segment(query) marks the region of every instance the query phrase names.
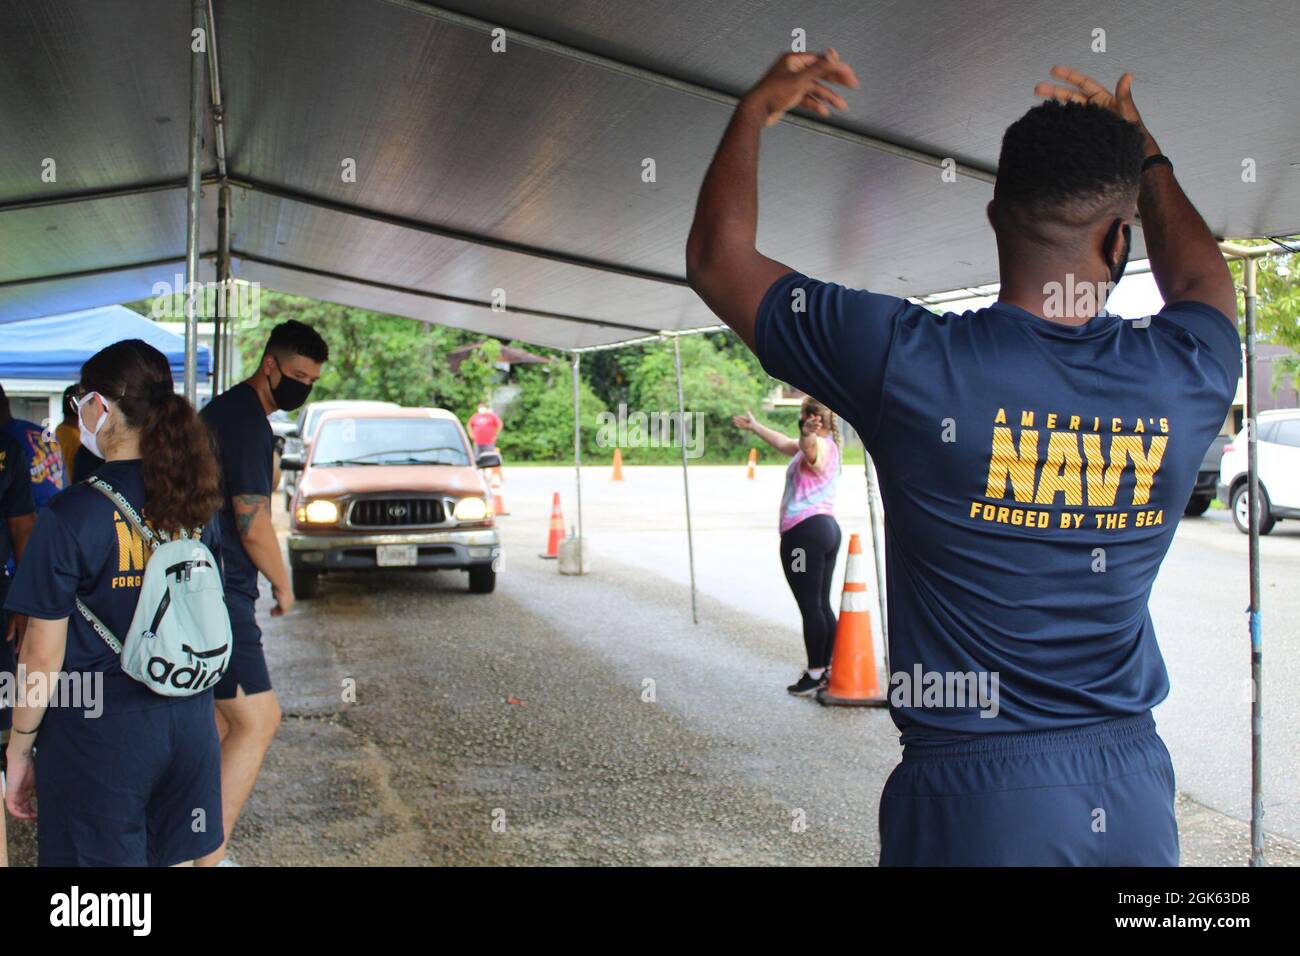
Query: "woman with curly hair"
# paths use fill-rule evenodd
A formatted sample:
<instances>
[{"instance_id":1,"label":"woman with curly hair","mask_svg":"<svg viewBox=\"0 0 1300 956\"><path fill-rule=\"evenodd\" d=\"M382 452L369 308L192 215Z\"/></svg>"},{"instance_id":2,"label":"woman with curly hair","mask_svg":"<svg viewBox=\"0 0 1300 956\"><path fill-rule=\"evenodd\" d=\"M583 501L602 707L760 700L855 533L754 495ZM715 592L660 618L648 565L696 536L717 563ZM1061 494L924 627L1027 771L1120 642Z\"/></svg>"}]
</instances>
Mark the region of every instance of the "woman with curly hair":
<instances>
[{"instance_id":1,"label":"woman with curly hair","mask_svg":"<svg viewBox=\"0 0 1300 956\"><path fill-rule=\"evenodd\" d=\"M211 689L188 697L162 697L124 672L118 656L77 609L79 599L114 634L127 633L136 609L149 548L109 497L84 482L58 495L40 515L8 596L7 611L30 617L19 663L26 671L25 697L14 710L12 735L7 751L9 779L8 809L17 819L36 819L33 796L39 798L38 855L41 866L186 865L222 843L220 754ZM87 449L106 460L94 475L126 500L153 533L170 538L197 533L214 554L220 544L214 516L221 503L217 467L207 431L188 402L176 393L165 355L141 340L127 340L100 351L82 366L77 402L80 434ZM47 686L78 687L81 694L39 695L31 692L42 680Z\"/></svg>"}]
</instances>

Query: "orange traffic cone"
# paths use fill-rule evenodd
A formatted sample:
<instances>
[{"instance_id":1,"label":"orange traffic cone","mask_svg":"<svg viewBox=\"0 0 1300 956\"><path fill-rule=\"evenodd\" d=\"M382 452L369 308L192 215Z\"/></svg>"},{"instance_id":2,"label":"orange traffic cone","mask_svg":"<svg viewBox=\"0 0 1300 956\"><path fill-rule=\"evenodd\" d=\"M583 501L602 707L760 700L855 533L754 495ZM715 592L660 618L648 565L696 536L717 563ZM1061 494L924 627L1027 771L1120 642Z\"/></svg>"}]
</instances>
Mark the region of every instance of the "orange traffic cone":
<instances>
[{"instance_id":1,"label":"orange traffic cone","mask_svg":"<svg viewBox=\"0 0 1300 956\"><path fill-rule=\"evenodd\" d=\"M817 700L825 705L871 706L887 706L887 701L880 688L875 661L873 637L867 595L866 574L859 535L852 534L850 540L840 614L837 627L828 685L817 693Z\"/></svg>"},{"instance_id":2,"label":"orange traffic cone","mask_svg":"<svg viewBox=\"0 0 1300 956\"><path fill-rule=\"evenodd\" d=\"M540 557L546 559L554 559L558 557L559 542L564 539L565 533L564 522L561 509L559 492L555 492L553 496L553 502L546 551Z\"/></svg>"},{"instance_id":3,"label":"orange traffic cone","mask_svg":"<svg viewBox=\"0 0 1300 956\"><path fill-rule=\"evenodd\" d=\"M502 481L499 474L494 473L490 482L490 488L492 499L493 512L495 516L504 516L509 514L504 501L502 490Z\"/></svg>"},{"instance_id":4,"label":"orange traffic cone","mask_svg":"<svg viewBox=\"0 0 1300 956\"><path fill-rule=\"evenodd\" d=\"M623 462L620 448L616 447L613 453L612 472L611 481L624 481L622 468Z\"/></svg>"},{"instance_id":5,"label":"orange traffic cone","mask_svg":"<svg viewBox=\"0 0 1300 956\"><path fill-rule=\"evenodd\" d=\"M749 451L747 473L747 478L751 480L755 479L755 469L757 458L757 452L756 448L751 448Z\"/></svg>"}]
</instances>

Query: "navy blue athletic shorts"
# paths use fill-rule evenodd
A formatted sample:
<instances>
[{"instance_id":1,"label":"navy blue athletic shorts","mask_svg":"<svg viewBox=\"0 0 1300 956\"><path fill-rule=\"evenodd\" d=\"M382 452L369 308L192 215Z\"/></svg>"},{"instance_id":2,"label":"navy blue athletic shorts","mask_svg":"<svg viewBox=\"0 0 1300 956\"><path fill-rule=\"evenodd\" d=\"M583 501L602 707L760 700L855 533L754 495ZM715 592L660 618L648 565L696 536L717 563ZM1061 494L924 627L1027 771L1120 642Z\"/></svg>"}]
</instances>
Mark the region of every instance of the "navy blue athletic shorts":
<instances>
[{"instance_id":1,"label":"navy blue athletic shorts","mask_svg":"<svg viewBox=\"0 0 1300 956\"><path fill-rule=\"evenodd\" d=\"M223 842L220 749L211 696L206 693L148 708L86 717L79 711L47 712L38 736L34 757L38 806L37 829L39 866L169 866L198 858L216 850Z\"/></svg>"},{"instance_id":2,"label":"navy blue athletic shorts","mask_svg":"<svg viewBox=\"0 0 1300 956\"><path fill-rule=\"evenodd\" d=\"M237 695L237 689L242 687L245 695L251 695L271 690L272 686L262 643L262 633L257 623L254 602L228 596L226 601L231 621L233 642L231 660L227 671L215 687L216 699L234 699Z\"/></svg>"},{"instance_id":3,"label":"navy blue athletic shorts","mask_svg":"<svg viewBox=\"0 0 1300 956\"><path fill-rule=\"evenodd\" d=\"M1174 807L1174 775L1171 760L1150 713L1067 730L995 735L940 745L909 744L885 786L880 805L881 866L1178 866L1179 846Z\"/></svg>"}]
</instances>

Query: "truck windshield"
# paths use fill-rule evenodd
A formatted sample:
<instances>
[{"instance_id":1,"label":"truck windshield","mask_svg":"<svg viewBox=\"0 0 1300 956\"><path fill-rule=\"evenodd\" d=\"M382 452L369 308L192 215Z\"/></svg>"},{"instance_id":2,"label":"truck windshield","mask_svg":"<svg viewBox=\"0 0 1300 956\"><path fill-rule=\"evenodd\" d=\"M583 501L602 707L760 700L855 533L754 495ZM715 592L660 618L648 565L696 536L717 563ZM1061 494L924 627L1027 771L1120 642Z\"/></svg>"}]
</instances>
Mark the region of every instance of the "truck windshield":
<instances>
[{"instance_id":1,"label":"truck windshield","mask_svg":"<svg viewBox=\"0 0 1300 956\"><path fill-rule=\"evenodd\" d=\"M312 465L319 467L367 466L380 465L469 465L468 452L456 423L443 420L411 418L353 418L328 420L320 428L312 453Z\"/></svg>"}]
</instances>

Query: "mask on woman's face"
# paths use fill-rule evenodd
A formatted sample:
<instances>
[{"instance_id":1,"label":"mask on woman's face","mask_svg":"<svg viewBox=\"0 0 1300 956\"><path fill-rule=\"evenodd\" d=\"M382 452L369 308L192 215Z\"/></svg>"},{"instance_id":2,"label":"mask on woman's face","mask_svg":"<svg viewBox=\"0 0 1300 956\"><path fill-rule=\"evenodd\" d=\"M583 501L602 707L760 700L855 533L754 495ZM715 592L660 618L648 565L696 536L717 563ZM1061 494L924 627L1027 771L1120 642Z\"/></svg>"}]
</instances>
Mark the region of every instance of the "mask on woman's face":
<instances>
[{"instance_id":1,"label":"mask on woman's face","mask_svg":"<svg viewBox=\"0 0 1300 956\"><path fill-rule=\"evenodd\" d=\"M285 411L295 411L305 403L312 389L310 385L291 378L286 374L278 358L272 357L281 374L281 379L279 383L271 387L272 396L278 409Z\"/></svg>"},{"instance_id":2,"label":"mask on woman's face","mask_svg":"<svg viewBox=\"0 0 1300 956\"><path fill-rule=\"evenodd\" d=\"M105 399L98 392L91 392L82 398L78 406L78 423L81 442L91 453L100 458L106 458L100 447L98 437L108 418L111 410ZM88 428L83 417L83 411L93 401L98 402L101 412L93 430Z\"/></svg>"}]
</instances>

